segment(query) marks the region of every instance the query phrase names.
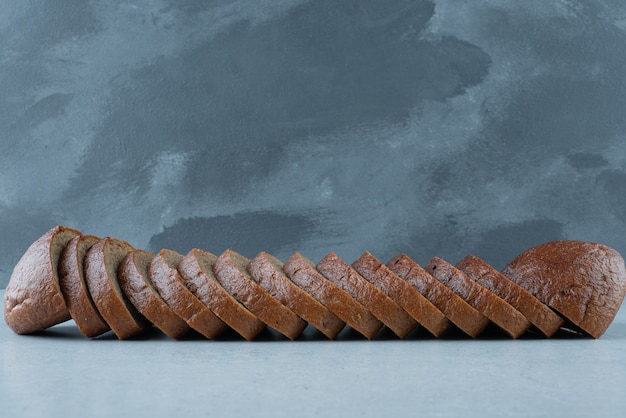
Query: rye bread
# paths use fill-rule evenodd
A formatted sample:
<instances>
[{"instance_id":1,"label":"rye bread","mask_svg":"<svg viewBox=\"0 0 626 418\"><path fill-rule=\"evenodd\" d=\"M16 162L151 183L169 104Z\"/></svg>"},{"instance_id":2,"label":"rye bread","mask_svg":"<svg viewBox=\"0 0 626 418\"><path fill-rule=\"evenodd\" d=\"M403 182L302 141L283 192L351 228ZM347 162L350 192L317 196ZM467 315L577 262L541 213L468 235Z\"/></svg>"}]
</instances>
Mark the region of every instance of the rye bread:
<instances>
[{"instance_id":1,"label":"rye bread","mask_svg":"<svg viewBox=\"0 0 626 418\"><path fill-rule=\"evenodd\" d=\"M617 251L603 244L571 240L549 242L526 250L509 262L503 273L560 314L577 327L594 338L598 338L605 332L617 313L626 293L626 271L623 258Z\"/></svg>"},{"instance_id":2,"label":"rye bread","mask_svg":"<svg viewBox=\"0 0 626 418\"><path fill-rule=\"evenodd\" d=\"M247 340L252 340L265 329L265 324L246 308L223 288L217 280L213 272L213 266L218 257L213 254L199 249L193 249L184 256L178 266L178 270L185 286L217 316L237 333Z\"/></svg>"},{"instance_id":3,"label":"rye bread","mask_svg":"<svg viewBox=\"0 0 626 418\"><path fill-rule=\"evenodd\" d=\"M380 330L382 323L372 315L370 311L357 301L349 294L329 280L318 271L310 260L296 252L285 262L283 270L294 283L321 303L348 325L369 339L373 338L376 333Z\"/></svg>"},{"instance_id":4,"label":"rye bread","mask_svg":"<svg viewBox=\"0 0 626 418\"><path fill-rule=\"evenodd\" d=\"M413 286L443 312L454 325L472 338L477 337L485 328L489 323L489 319L487 318L450 289L440 282L427 272L417 263L404 254L401 254L389 261L387 265L393 272Z\"/></svg>"},{"instance_id":5,"label":"rye bread","mask_svg":"<svg viewBox=\"0 0 626 418\"><path fill-rule=\"evenodd\" d=\"M379 289L384 292L417 321L421 325L435 337L440 336L450 325L449 319L430 301L406 281L398 276L366 250L351 266L366 279L373 284Z\"/></svg>"},{"instance_id":6,"label":"rye bread","mask_svg":"<svg viewBox=\"0 0 626 418\"><path fill-rule=\"evenodd\" d=\"M219 318L191 292L185 286L178 270L179 263L183 260L183 256L175 251L163 248L152 260L148 267L148 277L154 287L172 310L180 317L186 321L188 325L206 338L213 339L223 332L228 326Z\"/></svg>"},{"instance_id":7,"label":"rye bread","mask_svg":"<svg viewBox=\"0 0 626 418\"><path fill-rule=\"evenodd\" d=\"M153 286L148 277L148 267L155 255L151 252L140 250L133 250L123 259L118 270L118 278L121 289L129 300L142 315L169 337L173 339L181 339L191 330L186 322L171 309Z\"/></svg>"},{"instance_id":8,"label":"rye bread","mask_svg":"<svg viewBox=\"0 0 626 418\"><path fill-rule=\"evenodd\" d=\"M334 338L345 327L345 322L340 319L327 308L291 281L283 271L283 263L275 257L265 252L261 252L251 260L248 266L248 271L251 277L255 281L275 298L330 339Z\"/></svg>"},{"instance_id":9,"label":"rye bread","mask_svg":"<svg viewBox=\"0 0 626 418\"><path fill-rule=\"evenodd\" d=\"M100 314L92 298L85 281L83 260L88 250L101 239L91 235L75 236L65 247L62 251L58 266L59 284L68 309L72 318L82 334L89 338L100 335L110 330L109 326Z\"/></svg>"},{"instance_id":10,"label":"rye bread","mask_svg":"<svg viewBox=\"0 0 626 418\"><path fill-rule=\"evenodd\" d=\"M308 324L286 306L272 296L252 279L246 269L250 260L242 255L232 250L228 249L219 256L213 266L215 276L224 289L267 325L276 330L291 340L296 339Z\"/></svg>"},{"instance_id":11,"label":"rye bread","mask_svg":"<svg viewBox=\"0 0 626 418\"><path fill-rule=\"evenodd\" d=\"M101 239L89 248L84 258L84 275L88 290L99 312L111 329L119 339L126 339L138 334L150 325L145 319L128 300L119 285L117 273L120 263L128 253L134 249L129 243L113 238L107 237Z\"/></svg>"},{"instance_id":12,"label":"rye bread","mask_svg":"<svg viewBox=\"0 0 626 418\"><path fill-rule=\"evenodd\" d=\"M59 323L69 320L71 316L61 292L57 270L59 258L63 249L68 242L76 236L81 235L80 231L62 226L56 226L44 234L29 246L14 268L4 294L4 315L7 325L15 332L19 334L25 334L37 332Z\"/></svg>"},{"instance_id":13,"label":"rye bread","mask_svg":"<svg viewBox=\"0 0 626 418\"><path fill-rule=\"evenodd\" d=\"M319 272L353 297L364 306L380 321L395 333L399 338L403 338L414 329L417 327L418 323L403 309L386 294L362 276L354 269L337 256L335 252L330 252L323 259L319 261L316 267Z\"/></svg>"},{"instance_id":14,"label":"rye bread","mask_svg":"<svg viewBox=\"0 0 626 418\"><path fill-rule=\"evenodd\" d=\"M514 338L519 338L530 326L528 319L513 307L502 299L477 283L470 278L463 272L441 258L434 257L427 265L424 269L453 291L490 320Z\"/></svg>"},{"instance_id":15,"label":"rye bread","mask_svg":"<svg viewBox=\"0 0 626 418\"><path fill-rule=\"evenodd\" d=\"M503 299L519 311L530 321L533 326L547 337L551 337L564 323L563 319L533 295L516 283L511 280L481 259L470 254L457 263L456 266L479 284Z\"/></svg>"}]
</instances>

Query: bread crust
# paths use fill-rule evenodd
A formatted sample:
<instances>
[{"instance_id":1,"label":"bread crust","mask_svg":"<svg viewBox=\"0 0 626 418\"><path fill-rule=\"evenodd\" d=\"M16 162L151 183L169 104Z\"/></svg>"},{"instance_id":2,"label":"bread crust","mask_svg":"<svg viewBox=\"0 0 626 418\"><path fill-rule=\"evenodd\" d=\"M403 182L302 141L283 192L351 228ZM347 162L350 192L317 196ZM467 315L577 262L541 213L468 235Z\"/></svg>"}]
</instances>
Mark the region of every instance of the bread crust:
<instances>
[{"instance_id":1,"label":"bread crust","mask_svg":"<svg viewBox=\"0 0 626 418\"><path fill-rule=\"evenodd\" d=\"M284 271L293 282L325 306L339 318L368 339L372 339L382 326L381 322L372 315L370 311L357 301L349 294L336 285L319 272L310 260L296 252L284 263Z\"/></svg>"},{"instance_id":2,"label":"bread crust","mask_svg":"<svg viewBox=\"0 0 626 418\"><path fill-rule=\"evenodd\" d=\"M173 311L161 297L148 278L148 266L154 257L153 253L137 249L130 252L121 262L118 273L120 287L128 299L143 316L169 337L173 339L182 339L191 329L184 320Z\"/></svg>"},{"instance_id":3,"label":"bread crust","mask_svg":"<svg viewBox=\"0 0 626 418\"><path fill-rule=\"evenodd\" d=\"M626 293L626 271L623 258L617 251L603 244L572 240L551 241L534 247L523 252L513 259L503 270L503 274L524 288L593 338L598 338L605 332L617 313Z\"/></svg>"},{"instance_id":4,"label":"bread crust","mask_svg":"<svg viewBox=\"0 0 626 418\"><path fill-rule=\"evenodd\" d=\"M105 237L93 245L87 252L84 259L84 269L85 281L92 298L99 312L111 329L119 339L126 339L138 334L150 325L128 300L120 288L117 274L120 263L126 255L135 248L129 243L115 238Z\"/></svg>"},{"instance_id":5,"label":"bread crust","mask_svg":"<svg viewBox=\"0 0 626 418\"><path fill-rule=\"evenodd\" d=\"M262 252L250 261L248 268L251 278L255 281L275 298L330 339L334 339L337 334L344 328L345 322L340 319L327 308L291 281L283 270L284 263L266 252Z\"/></svg>"},{"instance_id":6,"label":"bread crust","mask_svg":"<svg viewBox=\"0 0 626 418\"><path fill-rule=\"evenodd\" d=\"M86 283L84 273L84 258L89 249L101 239L92 235L75 236L64 248L61 255L58 268L60 288L71 316L82 334L89 338L93 338L110 330L109 326L100 314L92 298Z\"/></svg>"},{"instance_id":7,"label":"bread crust","mask_svg":"<svg viewBox=\"0 0 626 418\"><path fill-rule=\"evenodd\" d=\"M245 339L250 341L265 329L265 324L224 289L217 280L212 269L217 258L214 254L198 249L193 249L185 255L179 264L178 269L185 286L219 318Z\"/></svg>"},{"instance_id":8,"label":"bread crust","mask_svg":"<svg viewBox=\"0 0 626 418\"><path fill-rule=\"evenodd\" d=\"M564 323L563 319L559 316L546 305L522 287L501 273L481 259L470 254L465 257L456 264L456 267L463 271L473 280L498 296L514 307L528 319L534 327L547 337L554 335Z\"/></svg>"},{"instance_id":9,"label":"bread crust","mask_svg":"<svg viewBox=\"0 0 626 418\"><path fill-rule=\"evenodd\" d=\"M421 325L435 337L440 336L451 324L448 318L430 301L406 281L402 279L394 273L386 266L367 251L351 264L353 268L366 279L373 284L379 289L384 292L418 322Z\"/></svg>"},{"instance_id":10,"label":"bread crust","mask_svg":"<svg viewBox=\"0 0 626 418\"><path fill-rule=\"evenodd\" d=\"M434 257L427 265L424 269L453 291L495 324L505 331L513 338L517 338L523 334L530 326L530 322L518 311L502 299L477 283L471 279L463 272L441 258Z\"/></svg>"},{"instance_id":11,"label":"bread crust","mask_svg":"<svg viewBox=\"0 0 626 418\"><path fill-rule=\"evenodd\" d=\"M213 269L215 276L224 289L267 325L273 328L291 340L297 338L306 326L306 322L278 300L273 297L253 280L246 270L250 260L242 255L232 250L228 249L221 254L215 262Z\"/></svg>"},{"instance_id":12,"label":"bread crust","mask_svg":"<svg viewBox=\"0 0 626 418\"><path fill-rule=\"evenodd\" d=\"M403 309L386 294L366 279L354 269L337 256L335 252L329 252L323 259L319 261L316 267L322 274L353 297L364 306L380 321L395 333L399 338L403 338L410 332L417 327L418 323Z\"/></svg>"},{"instance_id":13,"label":"bread crust","mask_svg":"<svg viewBox=\"0 0 626 418\"><path fill-rule=\"evenodd\" d=\"M469 336L473 338L477 337L485 328L489 323L488 319L450 289L440 282L427 272L417 263L404 254L400 254L389 261L387 265L393 272L413 286L445 314L452 323Z\"/></svg>"},{"instance_id":14,"label":"bread crust","mask_svg":"<svg viewBox=\"0 0 626 418\"><path fill-rule=\"evenodd\" d=\"M57 269L60 256L63 249L68 242L76 236L81 235L80 231L62 226L56 226L48 231L31 244L15 266L5 291L4 300L4 315L7 325L15 332L19 334L27 334L37 332L70 319L70 313L65 303L60 287Z\"/></svg>"},{"instance_id":15,"label":"bread crust","mask_svg":"<svg viewBox=\"0 0 626 418\"><path fill-rule=\"evenodd\" d=\"M172 310L186 321L188 325L208 339L213 339L227 329L226 324L219 318L191 292L186 287L177 269L183 258L181 254L169 249L162 249L151 261L148 268L148 276L154 287Z\"/></svg>"}]
</instances>

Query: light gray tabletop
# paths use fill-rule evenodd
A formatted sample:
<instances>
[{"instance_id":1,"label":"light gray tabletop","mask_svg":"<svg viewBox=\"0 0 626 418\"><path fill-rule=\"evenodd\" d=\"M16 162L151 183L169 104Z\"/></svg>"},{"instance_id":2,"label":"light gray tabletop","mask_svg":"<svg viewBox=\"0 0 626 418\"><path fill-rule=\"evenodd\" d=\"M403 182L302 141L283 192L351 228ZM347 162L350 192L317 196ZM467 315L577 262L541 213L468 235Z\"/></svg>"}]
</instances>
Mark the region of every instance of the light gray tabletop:
<instances>
[{"instance_id":1,"label":"light gray tabletop","mask_svg":"<svg viewBox=\"0 0 626 418\"><path fill-rule=\"evenodd\" d=\"M435 340L419 330L403 341L381 332L372 342L357 336L349 329L344 330L336 341L323 340L315 330L307 328L301 338L293 342L284 340L268 331L263 338L249 343L235 337L210 341L195 339L172 341L155 331L133 341L118 341L110 332L94 340L83 338L71 320L36 336L17 336L3 322L0 326L0 353L2 365L0 379L0 404L2 417L25 416L287 416L471 416L626 417L626 309L621 309L612 325L600 339L572 338L565 333L548 340L525 335L521 340L511 340L492 333L474 340L451 336Z\"/></svg>"}]
</instances>

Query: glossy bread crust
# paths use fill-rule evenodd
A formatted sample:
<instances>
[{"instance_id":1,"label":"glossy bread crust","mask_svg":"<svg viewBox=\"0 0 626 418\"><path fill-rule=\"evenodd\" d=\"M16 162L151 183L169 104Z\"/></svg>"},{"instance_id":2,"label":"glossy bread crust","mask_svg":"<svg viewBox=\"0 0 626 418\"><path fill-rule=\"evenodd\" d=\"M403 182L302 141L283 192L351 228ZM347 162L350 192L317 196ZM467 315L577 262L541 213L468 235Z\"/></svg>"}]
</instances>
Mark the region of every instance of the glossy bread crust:
<instances>
[{"instance_id":1,"label":"glossy bread crust","mask_svg":"<svg viewBox=\"0 0 626 418\"><path fill-rule=\"evenodd\" d=\"M19 334L27 334L37 332L70 319L70 313L66 306L58 281L57 265L62 251L66 244L76 236L81 235L80 231L62 226L57 226L48 231L33 243L29 247L15 266L5 291L4 300L4 314L7 325L15 332Z\"/></svg>"},{"instance_id":2,"label":"glossy bread crust","mask_svg":"<svg viewBox=\"0 0 626 418\"><path fill-rule=\"evenodd\" d=\"M626 293L626 270L623 259L617 251L603 244L571 240L549 242L526 250L513 259L503 270L503 274L517 283L583 331L593 337L598 338L605 332L617 313Z\"/></svg>"}]
</instances>

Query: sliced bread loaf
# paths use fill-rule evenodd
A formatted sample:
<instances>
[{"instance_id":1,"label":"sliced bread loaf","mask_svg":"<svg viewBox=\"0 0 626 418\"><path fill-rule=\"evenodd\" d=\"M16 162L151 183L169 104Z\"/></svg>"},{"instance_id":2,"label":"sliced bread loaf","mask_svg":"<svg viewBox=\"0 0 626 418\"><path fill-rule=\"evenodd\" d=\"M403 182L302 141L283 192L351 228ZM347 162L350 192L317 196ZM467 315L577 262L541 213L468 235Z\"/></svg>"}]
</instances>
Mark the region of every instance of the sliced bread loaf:
<instances>
[{"instance_id":1,"label":"sliced bread loaf","mask_svg":"<svg viewBox=\"0 0 626 418\"><path fill-rule=\"evenodd\" d=\"M366 279L383 291L435 337L439 336L450 326L450 322L444 314L424 296L406 281L402 279L394 273L371 254L365 251L351 266Z\"/></svg>"},{"instance_id":2,"label":"sliced bread loaf","mask_svg":"<svg viewBox=\"0 0 626 418\"><path fill-rule=\"evenodd\" d=\"M165 334L169 337L175 339L182 339L191 329L186 322L171 309L153 286L148 276L148 266L154 257L153 253L141 250L132 250L121 262L118 273L118 279L122 290L129 300L143 316L156 326Z\"/></svg>"},{"instance_id":3,"label":"sliced bread loaf","mask_svg":"<svg viewBox=\"0 0 626 418\"><path fill-rule=\"evenodd\" d=\"M564 323L563 319L538 299L516 283L509 279L504 275L478 257L472 255L468 255L456 264L457 267L482 286L500 297L519 311L542 333L547 337L552 336Z\"/></svg>"},{"instance_id":4,"label":"sliced bread loaf","mask_svg":"<svg viewBox=\"0 0 626 418\"><path fill-rule=\"evenodd\" d=\"M145 319L128 300L120 287L118 279L118 269L122 261L131 250L135 249L129 243L113 238L107 237L101 239L88 249L84 259L84 275L88 290L100 314L119 339L126 339L138 334L150 324Z\"/></svg>"},{"instance_id":5,"label":"sliced bread loaf","mask_svg":"<svg viewBox=\"0 0 626 418\"><path fill-rule=\"evenodd\" d=\"M334 338L346 324L323 305L291 281L283 271L284 264L275 257L265 252L261 252L249 262L248 268L251 278L267 291L275 298L288 307L296 314L316 328L330 339Z\"/></svg>"},{"instance_id":6,"label":"sliced bread loaf","mask_svg":"<svg viewBox=\"0 0 626 418\"><path fill-rule=\"evenodd\" d=\"M85 281L83 260L88 250L101 239L91 235L75 236L65 247L61 255L58 268L60 286L68 309L74 321L82 334L89 338L100 335L110 330L109 326L100 314L92 298Z\"/></svg>"},{"instance_id":7,"label":"sliced bread loaf","mask_svg":"<svg viewBox=\"0 0 626 418\"><path fill-rule=\"evenodd\" d=\"M178 270L186 287L226 324L247 340L252 340L265 329L265 324L223 288L217 280L213 271L213 267L217 258L214 254L198 249L193 249L185 255L179 264Z\"/></svg>"},{"instance_id":8,"label":"sliced bread loaf","mask_svg":"<svg viewBox=\"0 0 626 418\"><path fill-rule=\"evenodd\" d=\"M219 318L191 292L185 286L178 270L179 263L183 260L183 256L174 250L162 249L152 260L148 267L148 276L154 287L172 310L180 317L184 319L189 326L208 339L213 339L224 331L228 326Z\"/></svg>"},{"instance_id":9,"label":"sliced bread loaf","mask_svg":"<svg viewBox=\"0 0 626 418\"><path fill-rule=\"evenodd\" d=\"M405 280L414 287L428 299L444 313L452 323L469 336L476 337L482 332L489 323L489 319L487 318L450 289L427 272L417 263L408 257L407 255L401 254L390 260L387 265L392 271Z\"/></svg>"},{"instance_id":10,"label":"sliced bread loaf","mask_svg":"<svg viewBox=\"0 0 626 418\"><path fill-rule=\"evenodd\" d=\"M528 328L530 324L526 317L509 304L499 297L471 279L463 272L441 258L434 257L424 269L445 285L514 338L521 336Z\"/></svg>"},{"instance_id":11,"label":"sliced bread loaf","mask_svg":"<svg viewBox=\"0 0 626 418\"><path fill-rule=\"evenodd\" d=\"M381 322L372 315L370 311L346 292L329 280L317 270L310 260L296 252L285 262L284 271L293 282L325 306L339 318L368 339L372 339L382 326Z\"/></svg>"},{"instance_id":12,"label":"sliced bread loaf","mask_svg":"<svg viewBox=\"0 0 626 418\"><path fill-rule=\"evenodd\" d=\"M395 333L398 337L403 338L419 324L403 309L385 293L367 280L353 268L337 256L334 252L330 252L318 263L316 267L323 275L349 294L368 309L375 317Z\"/></svg>"},{"instance_id":13,"label":"sliced bread loaf","mask_svg":"<svg viewBox=\"0 0 626 418\"><path fill-rule=\"evenodd\" d=\"M247 271L248 264L250 260L238 253L229 249L220 255L215 262L213 269L216 277L224 289L266 324L292 340L298 337L307 324L298 316L286 306L272 296L252 279Z\"/></svg>"}]
</instances>

